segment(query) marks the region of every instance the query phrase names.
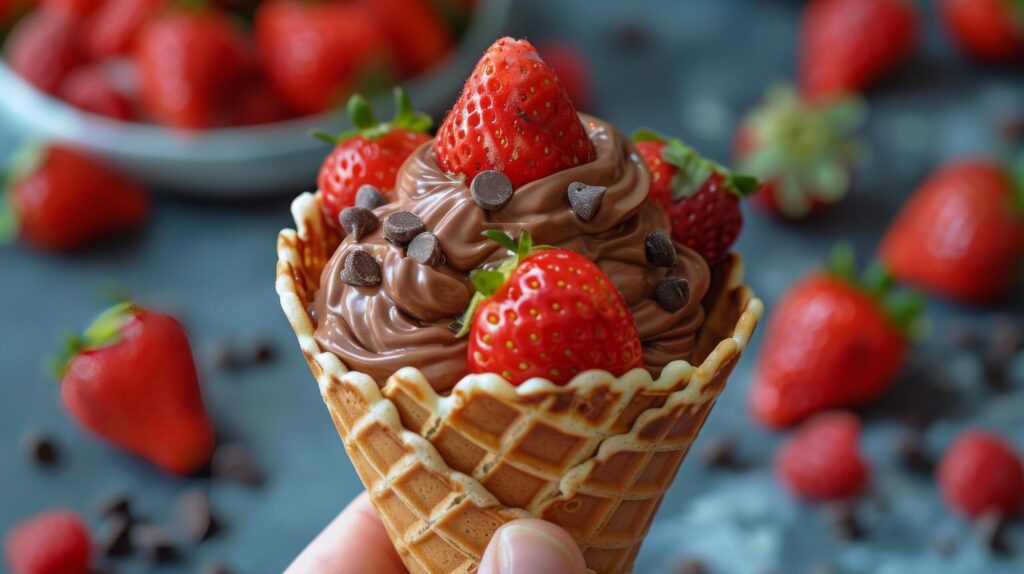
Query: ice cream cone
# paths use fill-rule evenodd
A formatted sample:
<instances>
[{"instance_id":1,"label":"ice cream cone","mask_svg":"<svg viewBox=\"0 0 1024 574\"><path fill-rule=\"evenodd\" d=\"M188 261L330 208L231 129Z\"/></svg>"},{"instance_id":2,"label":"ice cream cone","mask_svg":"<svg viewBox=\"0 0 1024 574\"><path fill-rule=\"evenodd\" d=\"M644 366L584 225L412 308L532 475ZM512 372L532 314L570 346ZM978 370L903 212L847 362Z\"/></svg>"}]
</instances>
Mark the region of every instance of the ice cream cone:
<instances>
[{"instance_id":1,"label":"ice cream cone","mask_svg":"<svg viewBox=\"0 0 1024 574\"><path fill-rule=\"evenodd\" d=\"M714 268L712 286L704 300L706 318L699 332L694 367L682 360L670 363L656 380L640 368L617 378L604 371L586 371L562 387L537 379L516 387L494 374L469 375L441 397L416 368L399 369L381 387L369 376L348 370L334 354L320 350L308 310L319 285L321 272L340 240L322 217L317 194L299 195L292 207L298 230L283 230L278 241L277 289L286 315L293 328L350 457L407 568L414 573L475 572L490 536L504 523L520 517L538 517L561 525L577 540L589 568L598 573L629 571L660 502L762 315L763 305L742 282L742 264L735 254Z\"/></svg>"}]
</instances>

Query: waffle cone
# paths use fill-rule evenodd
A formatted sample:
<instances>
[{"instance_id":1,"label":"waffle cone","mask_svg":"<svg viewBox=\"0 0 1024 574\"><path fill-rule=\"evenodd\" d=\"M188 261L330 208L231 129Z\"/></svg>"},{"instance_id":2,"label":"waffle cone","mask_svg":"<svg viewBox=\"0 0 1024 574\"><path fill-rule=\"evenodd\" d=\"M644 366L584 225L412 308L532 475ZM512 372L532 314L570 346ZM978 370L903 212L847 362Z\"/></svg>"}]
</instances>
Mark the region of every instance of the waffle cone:
<instances>
[{"instance_id":1,"label":"waffle cone","mask_svg":"<svg viewBox=\"0 0 1024 574\"><path fill-rule=\"evenodd\" d=\"M468 375L442 397L414 367L398 370L380 387L370 376L350 371L334 354L322 351L314 338L314 324L307 311L318 288L321 272L340 240L322 218L318 195L305 193L291 206L298 230L282 230L278 241L277 292L347 451L406 567L413 573L475 572L490 537L499 526L516 518L537 517L559 524L575 538L590 569L598 573L629 572L662 498L728 378L764 309L742 281L742 264L735 254L714 269L711 288L704 300L706 319L698 334L695 367L684 361L671 362L656 380L640 368L617 378L605 371L586 371L562 387L536 379L515 388L495 374Z\"/></svg>"}]
</instances>

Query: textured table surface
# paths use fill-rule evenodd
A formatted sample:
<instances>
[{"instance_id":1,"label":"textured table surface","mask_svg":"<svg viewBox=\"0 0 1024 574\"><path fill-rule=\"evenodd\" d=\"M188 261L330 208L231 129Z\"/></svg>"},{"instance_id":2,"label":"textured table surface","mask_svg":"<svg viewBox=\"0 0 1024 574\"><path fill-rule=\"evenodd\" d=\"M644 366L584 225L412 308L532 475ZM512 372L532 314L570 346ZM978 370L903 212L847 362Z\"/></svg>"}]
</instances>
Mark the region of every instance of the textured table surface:
<instances>
[{"instance_id":1,"label":"textured table surface","mask_svg":"<svg viewBox=\"0 0 1024 574\"><path fill-rule=\"evenodd\" d=\"M207 487L224 531L186 554L188 561L159 569L164 572L191 572L207 561L224 561L244 573L278 572L361 488L279 308L273 285L275 233L289 224L288 198L245 205L161 198L149 228L132 240L72 257L45 257L17 247L0 249L0 525L56 505L79 509L96 523L91 501L103 493L129 491L140 514L156 523L170 520L173 497L189 486ZM931 480L906 474L896 463L895 444L905 429L896 414L912 405L945 397L960 409L927 428L926 445L939 452L960 428L977 424L1000 430L1024 450L1024 387L1019 356L1012 388L997 395L983 389L978 362L966 354L950 354L941 342L954 322L985 326L998 319L1023 323L1020 292L1012 306L981 311L933 303L933 333L882 406L867 411L866 448L875 467L874 487L859 509L868 534L862 541L840 542L832 533L825 510L795 502L771 479L770 454L781 436L759 429L748 416L745 402L758 340L743 359L664 503L637 564L638 572L667 572L682 558L700 558L713 573L802 572L827 564L839 572L947 573L1020 572L1024 567L1024 528L1015 525L1009 534L1018 556L996 560L974 538L968 525L943 510ZM736 119L769 84L792 75L799 1L539 1L521 2L514 28L532 39L556 38L580 44L592 59L598 103L592 110L628 132L643 124L681 135L709 155L725 160ZM82 327L105 303L105 293L113 283L145 304L173 311L185 322L196 352L207 400L222 436L250 445L268 480L259 488L195 479L171 479L76 431L57 400L57 387L41 368L65 331ZM738 249L747 260L749 282L770 307L793 279L816 265L837 239L849 239L867 256L902 200L939 160L967 152L994 153L996 124L1013 110L1024 111L1024 73L975 68L952 52L929 11L920 51L909 66L871 93L872 115L866 131L871 147L852 194L840 207L805 225L780 225L750 211ZM211 348L224 339L243 344L270 338L279 354L271 365L228 374L214 368ZM32 466L16 443L23 429L46 428L57 438L65 456L60 467L47 471ZM733 437L752 468L743 472L707 469L700 459L700 452L721 437ZM647 47L624 51L617 32L625 22L646 31ZM119 572L148 571L141 560L115 563ZM935 538L954 540L955 553L944 556L934 547ZM0 150L5 156L16 143L0 136Z\"/></svg>"}]
</instances>

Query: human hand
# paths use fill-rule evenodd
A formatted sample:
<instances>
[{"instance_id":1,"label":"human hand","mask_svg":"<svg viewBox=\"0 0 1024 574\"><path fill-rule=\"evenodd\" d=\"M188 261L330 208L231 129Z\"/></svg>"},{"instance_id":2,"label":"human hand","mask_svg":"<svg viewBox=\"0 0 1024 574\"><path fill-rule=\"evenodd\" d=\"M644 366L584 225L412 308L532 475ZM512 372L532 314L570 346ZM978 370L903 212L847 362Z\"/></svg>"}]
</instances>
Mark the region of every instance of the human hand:
<instances>
[{"instance_id":1,"label":"human hand","mask_svg":"<svg viewBox=\"0 0 1024 574\"><path fill-rule=\"evenodd\" d=\"M375 509L364 491L314 539L286 570L286 574L403 574L407 572L391 542ZM482 559L479 574L584 574L586 570L582 555L570 535L556 525L541 520L525 519L511 522L498 529L488 546Z\"/></svg>"}]
</instances>

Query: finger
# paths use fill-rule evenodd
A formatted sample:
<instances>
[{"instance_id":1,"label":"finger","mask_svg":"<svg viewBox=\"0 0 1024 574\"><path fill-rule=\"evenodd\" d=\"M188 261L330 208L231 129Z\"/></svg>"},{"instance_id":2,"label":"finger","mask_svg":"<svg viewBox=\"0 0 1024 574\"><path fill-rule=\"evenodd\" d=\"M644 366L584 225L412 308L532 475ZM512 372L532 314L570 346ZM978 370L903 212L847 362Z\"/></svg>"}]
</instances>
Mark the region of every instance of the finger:
<instances>
[{"instance_id":1,"label":"finger","mask_svg":"<svg viewBox=\"0 0 1024 574\"><path fill-rule=\"evenodd\" d=\"M386 532L377 512L364 492L351 502L305 549L286 570L286 574L364 574L406 574L405 569Z\"/></svg>"},{"instance_id":2,"label":"finger","mask_svg":"<svg viewBox=\"0 0 1024 574\"><path fill-rule=\"evenodd\" d=\"M510 522L501 527L492 538L482 558L479 574L585 574L586 566L581 552L573 539L565 530L549 522L533 519L523 519Z\"/></svg>"}]
</instances>

